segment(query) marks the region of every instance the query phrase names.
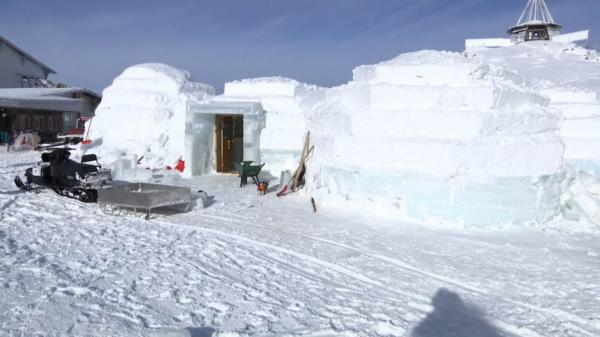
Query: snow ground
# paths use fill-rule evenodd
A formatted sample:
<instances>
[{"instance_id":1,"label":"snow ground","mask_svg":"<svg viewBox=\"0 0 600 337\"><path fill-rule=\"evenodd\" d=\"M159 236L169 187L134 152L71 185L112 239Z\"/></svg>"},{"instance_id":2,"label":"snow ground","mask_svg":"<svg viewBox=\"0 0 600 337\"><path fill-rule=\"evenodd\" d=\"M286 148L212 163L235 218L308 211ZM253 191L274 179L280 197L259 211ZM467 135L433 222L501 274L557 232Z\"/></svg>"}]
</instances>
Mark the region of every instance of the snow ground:
<instances>
[{"instance_id":1,"label":"snow ground","mask_svg":"<svg viewBox=\"0 0 600 337\"><path fill-rule=\"evenodd\" d=\"M568 228L509 228L481 231L450 231L360 216L360 211L319 210L315 215L306 199L294 195L279 200L273 193L259 197L251 186L239 189L236 176L208 176L184 182L215 196L214 203L204 210L197 206L189 213L153 218L106 216L93 204L64 199L47 190L35 195L17 192L11 179L37 160L39 153L7 153L0 150L0 336L148 336L164 328L186 329L191 336L409 336L421 337L572 336L600 336L600 233L596 231L574 231Z\"/></svg>"}]
</instances>

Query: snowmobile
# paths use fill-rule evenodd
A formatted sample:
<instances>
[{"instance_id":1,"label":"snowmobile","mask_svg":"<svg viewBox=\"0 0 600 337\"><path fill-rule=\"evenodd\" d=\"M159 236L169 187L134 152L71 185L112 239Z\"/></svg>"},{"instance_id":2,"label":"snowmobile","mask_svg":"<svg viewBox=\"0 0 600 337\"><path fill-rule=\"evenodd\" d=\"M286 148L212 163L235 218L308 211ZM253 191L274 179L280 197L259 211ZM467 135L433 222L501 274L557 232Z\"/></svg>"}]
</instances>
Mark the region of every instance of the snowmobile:
<instances>
[{"instance_id":1,"label":"snowmobile","mask_svg":"<svg viewBox=\"0 0 600 337\"><path fill-rule=\"evenodd\" d=\"M42 153L40 162L35 166L27 169L25 173L25 182L18 175L14 180L15 184L22 190L27 191L33 191L35 185L45 188L49 188L60 195L79 200L83 202L96 202L98 197L97 190L110 183L111 179L111 172L107 169L102 169L95 154L89 154L82 156L81 161L78 162L69 158L71 153L69 148L57 148L47 152Z\"/></svg>"}]
</instances>

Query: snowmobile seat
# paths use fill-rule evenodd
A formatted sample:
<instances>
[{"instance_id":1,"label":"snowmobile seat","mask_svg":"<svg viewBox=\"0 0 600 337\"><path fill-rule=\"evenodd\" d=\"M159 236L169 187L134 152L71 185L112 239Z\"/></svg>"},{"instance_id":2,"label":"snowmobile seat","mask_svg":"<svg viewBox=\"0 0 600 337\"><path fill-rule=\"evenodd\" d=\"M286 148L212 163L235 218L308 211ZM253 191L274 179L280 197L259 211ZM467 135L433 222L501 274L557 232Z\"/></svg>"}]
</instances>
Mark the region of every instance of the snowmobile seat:
<instances>
[{"instance_id":1,"label":"snowmobile seat","mask_svg":"<svg viewBox=\"0 0 600 337\"><path fill-rule=\"evenodd\" d=\"M234 163L234 167L235 166L240 178L241 178L240 183L240 187L247 184L247 177L251 177L254 183L258 186L259 182L258 177L262 169L265 164L256 165L252 165L252 161L245 161L240 163Z\"/></svg>"},{"instance_id":2,"label":"snowmobile seat","mask_svg":"<svg viewBox=\"0 0 600 337\"><path fill-rule=\"evenodd\" d=\"M98 172L98 166L94 165L86 164L82 164L81 167L81 175L85 177L86 176L91 173L95 173Z\"/></svg>"},{"instance_id":3,"label":"snowmobile seat","mask_svg":"<svg viewBox=\"0 0 600 337\"><path fill-rule=\"evenodd\" d=\"M41 157L42 161L47 163L52 162L60 162L64 161L68 159L70 155L69 151L65 149L56 149L50 152L46 152L42 153Z\"/></svg>"},{"instance_id":4,"label":"snowmobile seat","mask_svg":"<svg viewBox=\"0 0 600 337\"><path fill-rule=\"evenodd\" d=\"M98 161L97 156L94 154L87 154L82 156L81 161L82 164L92 162L96 162L96 164L94 165L93 164L90 166L93 166L100 168L101 166ZM89 165L91 164L87 164Z\"/></svg>"}]
</instances>

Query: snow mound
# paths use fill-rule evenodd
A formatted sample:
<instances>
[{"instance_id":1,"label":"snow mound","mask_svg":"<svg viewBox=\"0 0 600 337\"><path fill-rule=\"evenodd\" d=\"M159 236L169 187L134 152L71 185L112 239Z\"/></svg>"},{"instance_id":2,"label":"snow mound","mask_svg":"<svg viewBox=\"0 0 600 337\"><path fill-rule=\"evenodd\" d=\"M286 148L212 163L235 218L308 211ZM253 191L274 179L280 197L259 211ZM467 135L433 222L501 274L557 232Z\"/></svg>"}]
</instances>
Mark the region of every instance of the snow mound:
<instances>
[{"instance_id":1,"label":"snow mound","mask_svg":"<svg viewBox=\"0 0 600 337\"><path fill-rule=\"evenodd\" d=\"M127 69L113 81L112 85L103 90L103 99L96 111L95 117L86 125L92 144L88 146L83 145L82 150L97 154L103 163L110 164L125 156L135 155L139 158L143 157L141 163L142 167L163 168L168 165L174 166L184 153L186 104L189 100L202 101L211 97L214 93L214 88L210 85L193 82L190 73L165 64L150 63L133 66Z\"/></svg>"}]
</instances>

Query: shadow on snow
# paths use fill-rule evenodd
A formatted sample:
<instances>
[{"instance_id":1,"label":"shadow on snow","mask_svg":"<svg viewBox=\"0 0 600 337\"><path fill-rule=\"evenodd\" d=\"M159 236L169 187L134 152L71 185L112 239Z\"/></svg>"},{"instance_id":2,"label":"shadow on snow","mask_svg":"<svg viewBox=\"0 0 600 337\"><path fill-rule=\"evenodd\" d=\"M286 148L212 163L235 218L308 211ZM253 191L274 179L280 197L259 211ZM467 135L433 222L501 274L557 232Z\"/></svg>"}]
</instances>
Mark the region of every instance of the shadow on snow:
<instances>
[{"instance_id":1,"label":"shadow on snow","mask_svg":"<svg viewBox=\"0 0 600 337\"><path fill-rule=\"evenodd\" d=\"M463 302L458 294L442 288L437 291L432 300L434 310L425 317L413 330L411 336L414 337L500 337L504 335L488 321L482 311L474 305Z\"/></svg>"}]
</instances>

